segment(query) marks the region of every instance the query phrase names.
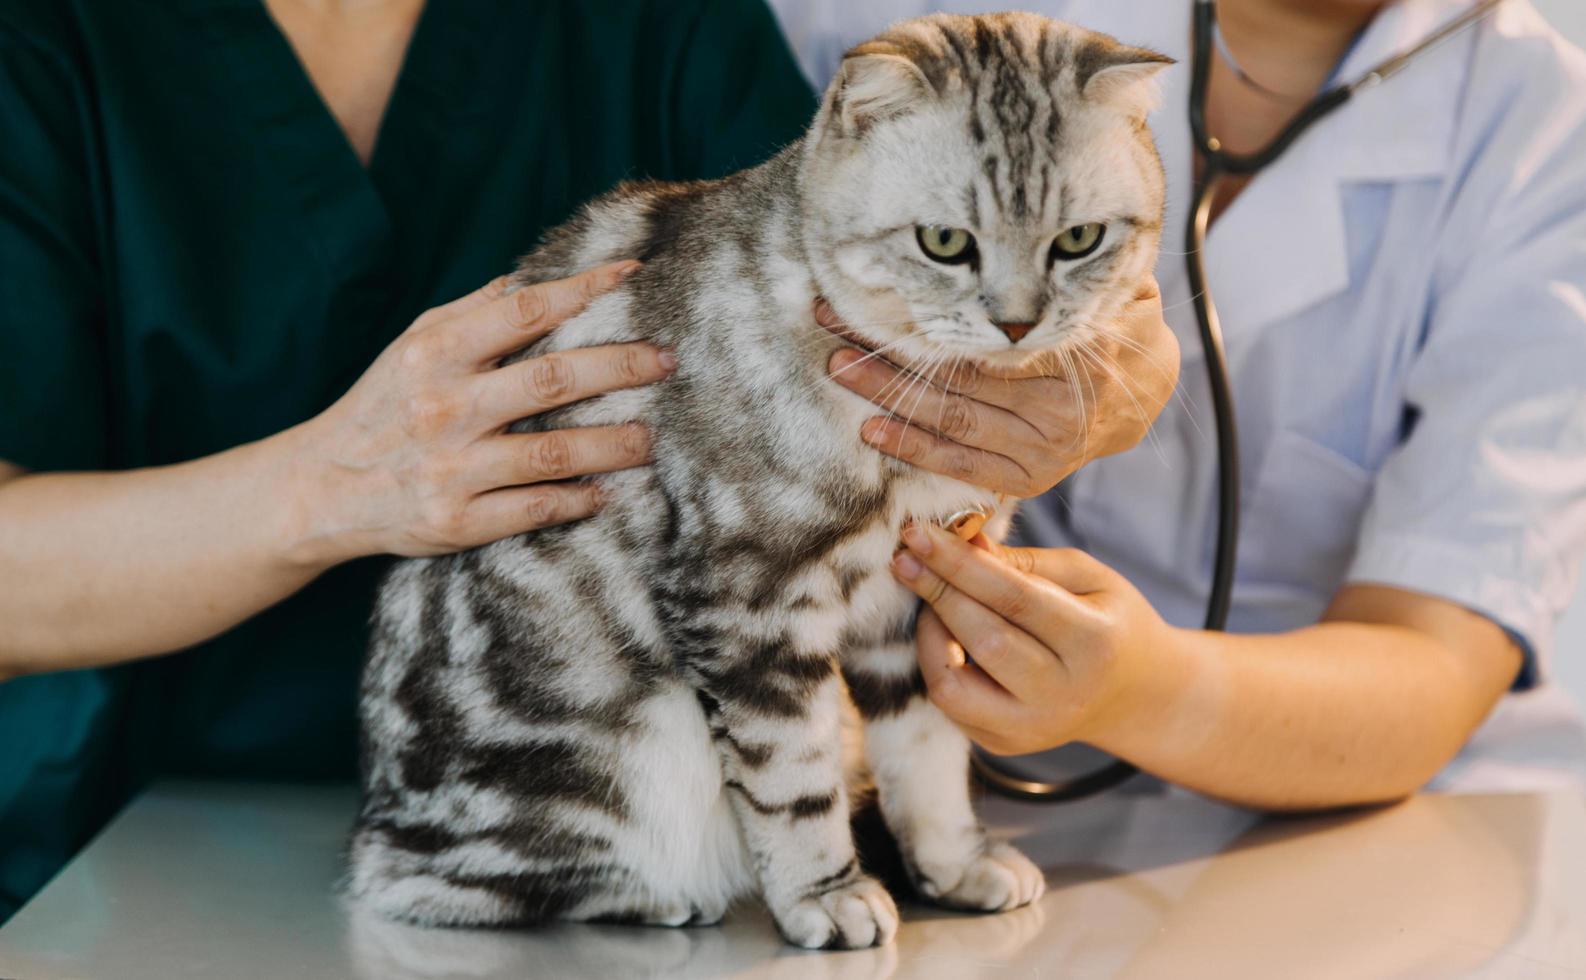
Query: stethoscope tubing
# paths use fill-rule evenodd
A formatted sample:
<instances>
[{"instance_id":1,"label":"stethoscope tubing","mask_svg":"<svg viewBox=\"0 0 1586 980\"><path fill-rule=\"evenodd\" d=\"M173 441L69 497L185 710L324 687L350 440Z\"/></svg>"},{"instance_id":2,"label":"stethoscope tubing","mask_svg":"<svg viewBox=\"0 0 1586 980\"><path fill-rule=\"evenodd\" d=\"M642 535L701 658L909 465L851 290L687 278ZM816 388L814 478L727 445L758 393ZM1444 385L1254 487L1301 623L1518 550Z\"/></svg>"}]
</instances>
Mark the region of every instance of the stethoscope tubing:
<instances>
[{"instance_id":1,"label":"stethoscope tubing","mask_svg":"<svg viewBox=\"0 0 1586 980\"><path fill-rule=\"evenodd\" d=\"M1482 0L1411 48L1376 65L1351 82L1333 86L1303 106L1274 138L1254 153L1228 153L1209 130L1206 114L1215 26L1215 0L1194 0L1192 73L1188 112L1192 138L1202 162L1185 237L1186 269L1212 400L1218 455L1218 500L1216 542L1203 629L1219 632L1226 627L1237 561L1241 472L1234 402L1220 322L1205 268L1204 249L1216 194L1225 177L1253 176L1282 156L1303 133L1348 102L1355 94L1400 72L1420 54L1439 46L1492 13L1503 0ZM1002 795L1028 802L1061 803L1086 798L1122 784L1140 771L1122 760L1058 784L1021 776L977 749L971 756L972 771L983 784Z\"/></svg>"}]
</instances>

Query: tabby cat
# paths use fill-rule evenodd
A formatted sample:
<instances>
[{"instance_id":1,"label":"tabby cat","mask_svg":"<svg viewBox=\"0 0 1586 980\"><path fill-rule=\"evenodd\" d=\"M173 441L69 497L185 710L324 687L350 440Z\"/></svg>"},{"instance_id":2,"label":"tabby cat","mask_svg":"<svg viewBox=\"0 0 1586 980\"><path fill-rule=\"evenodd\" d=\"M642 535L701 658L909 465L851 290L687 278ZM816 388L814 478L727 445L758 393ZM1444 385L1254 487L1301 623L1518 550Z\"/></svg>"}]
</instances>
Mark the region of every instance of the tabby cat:
<instances>
[{"instance_id":1,"label":"tabby cat","mask_svg":"<svg viewBox=\"0 0 1586 980\"><path fill-rule=\"evenodd\" d=\"M881 812L920 895L951 908L1002 911L1036 900L1043 874L1012 846L989 839L970 807L966 739L925 697L911 642L916 601L887 571L903 524L994 504L991 492L899 463L863 445L857 432L876 407L828 379L824 365L841 341L812 321L812 300L822 295L870 346L918 366L965 360L1012 367L1084 338L1123 306L1154 264L1162 216L1164 175L1145 121L1165 57L1033 14L935 16L902 23L848 53L806 136L763 165L714 182L627 184L588 205L519 265L516 283L551 281L609 260L638 256L645 265L526 354L642 338L675 351L681 366L667 382L605 396L517 424L520 430L644 421L652 425L655 465L601 478L607 504L596 517L452 556L401 562L382 587L362 693L365 797L351 845L350 893L394 918L439 925L511 925L563 919L678 925L717 922L736 899L757 891L790 943L846 949L890 942L899 923L892 897L856 860L839 724L849 697L864 721L864 753Z\"/></svg>"}]
</instances>

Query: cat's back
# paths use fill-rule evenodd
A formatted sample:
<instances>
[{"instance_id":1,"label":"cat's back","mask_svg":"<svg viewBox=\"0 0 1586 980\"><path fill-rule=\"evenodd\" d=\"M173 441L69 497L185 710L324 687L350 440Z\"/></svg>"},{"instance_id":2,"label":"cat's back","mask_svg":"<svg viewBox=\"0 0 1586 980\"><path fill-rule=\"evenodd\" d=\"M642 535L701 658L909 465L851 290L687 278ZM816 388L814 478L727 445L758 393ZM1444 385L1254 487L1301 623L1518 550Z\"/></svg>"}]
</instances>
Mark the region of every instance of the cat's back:
<instances>
[{"instance_id":1,"label":"cat's back","mask_svg":"<svg viewBox=\"0 0 1586 980\"><path fill-rule=\"evenodd\" d=\"M791 191L799 148L795 144L761 165L713 181L628 181L583 206L571 219L546 234L539 247L521 259L510 280L518 287L562 279L605 263L636 259L644 265L619 288L596 299L582 314L567 321L525 353L535 354L628 340L648 340L671 348L687 342L711 316L711 307L770 283L768 243L786 241L796 220L796 203Z\"/></svg>"},{"instance_id":2,"label":"cat's back","mask_svg":"<svg viewBox=\"0 0 1586 980\"><path fill-rule=\"evenodd\" d=\"M657 531L655 475L648 467L600 476L609 504L597 518L502 540L458 554L399 562L380 587L364 692L366 723L376 722L377 705L390 706L425 694L413 673L434 671L434 661L455 661L456 641L475 637L479 623L490 619L492 646L506 636L544 633L547 620L565 619L568 606L587 611L615 607L629 610L626 622L579 623L584 629L613 640L608 646L617 653L633 638L655 639L656 624L617 594L644 595L648 589L642 573L655 555L646 545ZM702 331L703 309L716 294L701 270L726 224L742 220L748 173L713 181L625 183L584 205L571 219L548 233L538 248L521 260L511 279L518 288L565 278L604 263L637 257L644 265L618 287L598 297L582 311L509 360L553 358L562 351L643 339L671 348L691 346ZM660 429L680 398L666 382L625 388L518 421L513 430L527 432L641 421ZM539 604L523 602L524 595L535 595Z\"/></svg>"}]
</instances>

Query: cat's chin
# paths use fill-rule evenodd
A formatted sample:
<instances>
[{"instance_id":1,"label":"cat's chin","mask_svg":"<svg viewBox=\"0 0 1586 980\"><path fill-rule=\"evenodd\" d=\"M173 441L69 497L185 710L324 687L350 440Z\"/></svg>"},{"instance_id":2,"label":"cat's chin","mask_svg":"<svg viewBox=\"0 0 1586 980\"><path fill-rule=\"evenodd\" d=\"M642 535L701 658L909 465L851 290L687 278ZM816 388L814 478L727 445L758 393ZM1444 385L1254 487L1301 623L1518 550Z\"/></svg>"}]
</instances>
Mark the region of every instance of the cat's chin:
<instances>
[{"instance_id":1,"label":"cat's chin","mask_svg":"<svg viewBox=\"0 0 1586 980\"><path fill-rule=\"evenodd\" d=\"M970 364L981 373L992 377L1012 379L1042 376L1063 377L1067 374L1061 351L1069 345L1064 344L1055 347L984 349L969 349L944 345L933 345L935 356L927 355L918 359L922 363L937 359L947 363Z\"/></svg>"},{"instance_id":2,"label":"cat's chin","mask_svg":"<svg viewBox=\"0 0 1586 980\"><path fill-rule=\"evenodd\" d=\"M1063 377L1065 372L1061 351L1072 344L1066 335L1060 344L1036 347L983 348L941 343L928 335L918 332L900 337L876 337L840 322L821 325L851 344L907 368L923 365L972 365L981 372L994 377L1017 378L1045 375Z\"/></svg>"},{"instance_id":3,"label":"cat's chin","mask_svg":"<svg viewBox=\"0 0 1586 980\"><path fill-rule=\"evenodd\" d=\"M983 373L994 376L1013 378L1060 372L1060 360L1057 351L1051 348L1020 349L1011 347L1005 349L956 352L960 357L973 363Z\"/></svg>"}]
</instances>

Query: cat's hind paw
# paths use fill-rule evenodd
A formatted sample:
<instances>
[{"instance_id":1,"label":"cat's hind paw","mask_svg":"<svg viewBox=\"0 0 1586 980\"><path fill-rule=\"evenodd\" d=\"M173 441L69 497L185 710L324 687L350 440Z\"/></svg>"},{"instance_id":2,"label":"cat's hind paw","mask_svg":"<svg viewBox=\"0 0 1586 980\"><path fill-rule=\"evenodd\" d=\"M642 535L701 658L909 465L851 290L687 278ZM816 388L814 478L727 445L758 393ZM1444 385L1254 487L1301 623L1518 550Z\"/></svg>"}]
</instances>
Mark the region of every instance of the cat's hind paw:
<instances>
[{"instance_id":1,"label":"cat's hind paw","mask_svg":"<svg viewBox=\"0 0 1586 980\"><path fill-rule=\"evenodd\" d=\"M1031 904L1045 892L1045 879L1040 869L1017 849L1005 843L992 843L986 851L965 865L956 880L943 881L942 876L923 877L918 886L924 895L936 904L957 909L984 911L1005 911Z\"/></svg>"},{"instance_id":2,"label":"cat's hind paw","mask_svg":"<svg viewBox=\"0 0 1586 980\"><path fill-rule=\"evenodd\" d=\"M686 900L673 900L638 906L629 905L620 909L585 912L572 918L576 921L583 921L600 924L637 925L674 928L717 925L724 918L728 903L721 897L713 897L700 902L690 902Z\"/></svg>"},{"instance_id":3,"label":"cat's hind paw","mask_svg":"<svg viewBox=\"0 0 1586 980\"><path fill-rule=\"evenodd\" d=\"M874 879L867 877L800 900L774 914L779 928L789 942L805 948L836 949L854 949L885 945L893 941L899 924L898 912L890 894Z\"/></svg>"},{"instance_id":4,"label":"cat's hind paw","mask_svg":"<svg viewBox=\"0 0 1586 980\"><path fill-rule=\"evenodd\" d=\"M713 898L695 904L692 908L690 917L684 925L691 926L714 926L720 924L728 909L728 904L726 900L718 898Z\"/></svg>"}]
</instances>

